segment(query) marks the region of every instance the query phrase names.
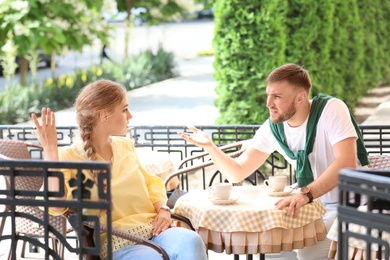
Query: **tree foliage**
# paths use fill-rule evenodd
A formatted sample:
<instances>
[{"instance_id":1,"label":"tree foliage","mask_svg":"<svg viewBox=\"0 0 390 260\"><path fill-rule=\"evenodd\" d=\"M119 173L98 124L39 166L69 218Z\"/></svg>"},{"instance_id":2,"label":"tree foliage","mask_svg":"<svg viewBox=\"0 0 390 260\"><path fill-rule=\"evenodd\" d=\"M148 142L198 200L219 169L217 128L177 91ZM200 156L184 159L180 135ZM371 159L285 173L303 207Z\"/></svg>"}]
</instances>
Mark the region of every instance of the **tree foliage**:
<instances>
[{"instance_id":1,"label":"tree foliage","mask_svg":"<svg viewBox=\"0 0 390 260\"><path fill-rule=\"evenodd\" d=\"M47 53L61 53L65 50L76 50L81 51L85 45L90 45L96 38L107 41L106 25L101 15L101 10L103 6L103 0L66 0L62 1L48 0L4 0L0 2L0 46L4 45L7 39L7 33L12 32L13 36L13 40L18 49L18 53L23 57L27 56L31 50L40 49Z\"/></svg>"},{"instance_id":2,"label":"tree foliage","mask_svg":"<svg viewBox=\"0 0 390 260\"><path fill-rule=\"evenodd\" d=\"M215 13L215 36L213 44L216 55L214 64L215 70L215 77L218 82L216 89L217 95L216 104L221 114L216 123L231 124L259 124L258 120L266 114L265 78L271 70L285 61L286 31L285 20L287 8L286 1L275 1L271 0L259 1L250 1L225 0L217 1L214 7Z\"/></svg>"},{"instance_id":3,"label":"tree foliage","mask_svg":"<svg viewBox=\"0 0 390 260\"><path fill-rule=\"evenodd\" d=\"M104 21L101 17L102 0L68 0L64 1L42 0L31 0L25 1L5 0L0 3L0 41L0 45L4 45L7 33L12 30L14 37L14 41L18 47L20 55L27 55L30 50L38 47L47 53L55 52L60 53L65 49L78 50L82 50L83 46L91 44L96 38L105 39L106 35L103 30L105 26Z\"/></svg>"},{"instance_id":4,"label":"tree foliage","mask_svg":"<svg viewBox=\"0 0 390 260\"><path fill-rule=\"evenodd\" d=\"M131 0L116 0L117 7L118 11L123 12L123 11L127 12L126 25L125 35L125 39L124 60L128 55L128 47L130 39L130 30L132 23L132 8L142 8L142 12L138 13L138 18L143 19L149 25L157 25L162 22L175 21L180 21L183 17L183 15L187 12L189 7L191 7L193 0L145 0L141 1Z\"/></svg>"},{"instance_id":5,"label":"tree foliage","mask_svg":"<svg viewBox=\"0 0 390 260\"><path fill-rule=\"evenodd\" d=\"M312 93L315 95L321 92L335 96L345 101L352 111L361 98L368 90L376 87L382 82L389 81L390 62L388 58L390 54L390 29L390 21L387 17L390 10L390 4L379 1L347 0L325 0L321 1L305 0L262 0L258 1L218 0L214 5L216 26L214 42L215 58L215 76L218 82L216 90L218 96L216 104L221 114L216 123L227 124L260 124L269 116L266 106L265 79L271 70L286 63L295 63L303 66L309 70L313 85Z\"/></svg>"}]
</instances>

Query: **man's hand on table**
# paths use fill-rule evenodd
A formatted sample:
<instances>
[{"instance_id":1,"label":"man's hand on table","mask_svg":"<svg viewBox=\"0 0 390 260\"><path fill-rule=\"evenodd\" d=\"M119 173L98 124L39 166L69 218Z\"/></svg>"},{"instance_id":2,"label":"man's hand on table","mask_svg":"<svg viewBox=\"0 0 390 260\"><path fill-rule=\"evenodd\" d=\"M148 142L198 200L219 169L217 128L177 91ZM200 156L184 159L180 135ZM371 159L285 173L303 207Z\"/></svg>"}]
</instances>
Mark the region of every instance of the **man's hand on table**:
<instances>
[{"instance_id":1,"label":"man's hand on table","mask_svg":"<svg viewBox=\"0 0 390 260\"><path fill-rule=\"evenodd\" d=\"M309 203L309 198L305 195L301 194L297 194L293 196L289 196L276 202L275 205L277 209L281 210L287 207L287 210L286 215L289 216L293 216L294 218L298 217L299 209L303 206Z\"/></svg>"}]
</instances>

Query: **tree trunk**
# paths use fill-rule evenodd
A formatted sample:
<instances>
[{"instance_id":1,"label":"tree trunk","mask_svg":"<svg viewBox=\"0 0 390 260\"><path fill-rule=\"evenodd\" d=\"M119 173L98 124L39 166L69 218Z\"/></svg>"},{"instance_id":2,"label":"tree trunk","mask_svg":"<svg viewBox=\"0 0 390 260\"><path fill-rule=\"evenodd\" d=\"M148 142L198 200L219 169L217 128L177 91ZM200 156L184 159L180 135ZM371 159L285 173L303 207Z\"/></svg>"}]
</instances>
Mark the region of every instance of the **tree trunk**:
<instances>
[{"instance_id":1,"label":"tree trunk","mask_svg":"<svg viewBox=\"0 0 390 260\"><path fill-rule=\"evenodd\" d=\"M27 82L28 65L28 61L27 60L24 56L20 56L19 66L20 84L22 86L26 86Z\"/></svg>"},{"instance_id":2,"label":"tree trunk","mask_svg":"<svg viewBox=\"0 0 390 260\"><path fill-rule=\"evenodd\" d=\"M129 53L128 46L130 38L131 17L131 10L133 7L135 0L126 0L126 9L127 15L125 23L125 40L124 55L123 59L126 59Z\"/></svg>"},{"instance_id":3,"label":"tree trunk","mask_svg":"<svg viewBox=\"0 0 390 260\"><path fill-rule=\"evenodd\" d=\"M52 77L53 79L55 78L56 64L56 54L54 50L51 54L51 60L50 65Z\"/></svg>"}]
</instances>

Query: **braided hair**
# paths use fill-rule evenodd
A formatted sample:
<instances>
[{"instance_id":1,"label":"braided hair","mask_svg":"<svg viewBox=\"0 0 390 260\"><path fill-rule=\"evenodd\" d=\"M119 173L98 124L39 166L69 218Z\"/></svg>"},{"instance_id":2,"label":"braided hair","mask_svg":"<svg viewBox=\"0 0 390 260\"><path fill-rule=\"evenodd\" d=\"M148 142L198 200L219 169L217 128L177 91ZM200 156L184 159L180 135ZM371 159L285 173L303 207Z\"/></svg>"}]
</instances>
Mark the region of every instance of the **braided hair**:
<instances>
[{"instance_id":1,"label":"braided hair","mask_svg":"<svg viewBox=\"0 0 390 260\"><path fill-rule=\"evenodd\" d=\"M92 143L91 139L93 130L99 120L100 111L105 111L110 114L114 111L116 107L120 105L123 99L127 94L125 89L121 84L105 79L100 79L90 83L81 89L77 97L75 104L77 121L79 128L80 136L83 142L83 148L86 153L89 160L94 161L97 159L96 150ZM93 173L94 178L96 179L97 173Z\"/></svg>"}]
</instances>

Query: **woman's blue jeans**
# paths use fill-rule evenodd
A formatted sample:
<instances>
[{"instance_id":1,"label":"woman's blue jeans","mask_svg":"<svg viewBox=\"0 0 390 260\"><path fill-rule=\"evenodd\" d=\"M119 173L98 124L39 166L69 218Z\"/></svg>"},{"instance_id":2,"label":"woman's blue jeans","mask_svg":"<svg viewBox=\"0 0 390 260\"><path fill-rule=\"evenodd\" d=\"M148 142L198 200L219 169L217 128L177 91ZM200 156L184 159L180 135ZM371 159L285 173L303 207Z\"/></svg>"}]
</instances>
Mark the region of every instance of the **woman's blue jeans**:
<instances>
[{"instance_id":1,"label":"woman's blue jeans","mask_svg":"<svg viewBox=\"0 0 390 260\"><path fill-rule=\"evenodd\" d=\"M196 232L183 228L170 228L158 235L159 236L152 237L151 241L152 241L159 245L165 250L168 255L170 260L200 260L207 259L206 249L204 244L200 237ZM150 260L161 260L161 256L152 248L142 245L136 244L113 252L113 260L132 259L137 260L141 259Z\"/></svg>"}]
</instances>

